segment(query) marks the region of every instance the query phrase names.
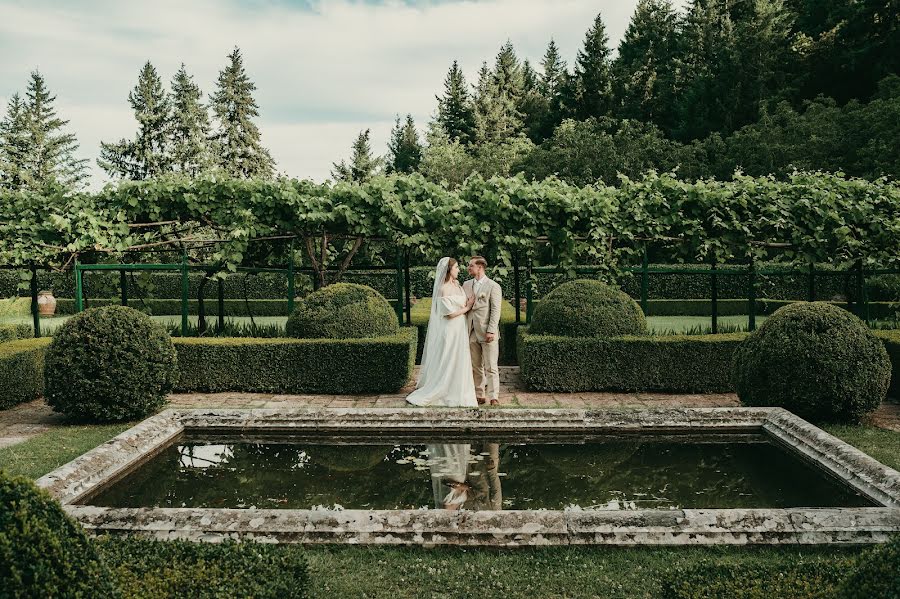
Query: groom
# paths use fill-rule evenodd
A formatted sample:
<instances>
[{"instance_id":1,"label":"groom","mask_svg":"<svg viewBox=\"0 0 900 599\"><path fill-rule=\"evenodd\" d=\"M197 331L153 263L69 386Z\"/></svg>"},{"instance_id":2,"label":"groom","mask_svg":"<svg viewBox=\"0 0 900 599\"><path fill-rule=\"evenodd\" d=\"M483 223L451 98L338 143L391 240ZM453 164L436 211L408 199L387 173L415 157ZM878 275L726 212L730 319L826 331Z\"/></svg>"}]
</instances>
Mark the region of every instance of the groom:
<instances>
[{"instance_id":1,"label":"groom","mask_svg":"<svg viewBox=\"0 0 900 599\"><path fill-rule=\"evenodd\" d=\"M469 301L474 301L471 309L467 314L467 323L474 381L479 405L483 405L488 397L491 405L499 405L499 372L498 368L499 348L499 326L502 296L501 286L484 275L488 263L482 256L475 256L468 262L468 273L473 277L463 283L463 289Z\"/></svg>"}]
</instances>

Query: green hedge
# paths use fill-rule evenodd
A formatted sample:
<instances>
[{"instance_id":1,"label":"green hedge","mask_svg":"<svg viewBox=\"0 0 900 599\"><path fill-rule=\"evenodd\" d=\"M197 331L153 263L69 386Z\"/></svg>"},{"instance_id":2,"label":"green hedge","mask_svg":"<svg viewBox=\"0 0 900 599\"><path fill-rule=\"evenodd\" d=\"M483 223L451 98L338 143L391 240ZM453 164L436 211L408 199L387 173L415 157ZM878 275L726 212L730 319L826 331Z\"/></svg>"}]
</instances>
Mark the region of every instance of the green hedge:
<instances>
[{"instance_id":1,"label":"green hedge","mask_svg":"<svg viewBox=\"0 0 900 599\"><path fill-rule=\"evenodd\" d=\"M122 596L134 599L159 599L187 597L253 597L257 599L301 599L309 597L309 572L303 549L299 546L227 541L220 544L179 541L159 541L147 539L123 537L99 537L95 543L98 551L112 571Z\"/></svg>"},{"instance_id":2,"label":"green hedge","mask_svg":"<svg viewBox=\"0 0 900 599\"><path fill-rule=\"evenodd\" d=\"M242 300L230 299L223 302L225 316L243 317L251 315L255 317L288 316L287 300ZM150 299L142 301L131 297L129 301L129 307L155 315L181 315L181 299ZM75 299L62 298L57 301L57 315L69 315L75 313ZM120 298L88 298L85 304L86 308L120 304ZM204 304L206 316L213 317L218 315L218 303L214 298L205 300ZM195 300L188 300L188 314L197 315L199 310L199 302Z\"/></svg>"},{"instance_id":3,"label":"green hedge","mask_svg":"<svg viewBox=\"0 0 900 599\"><path fill-rule=\"evenodd\" d=\"M707 562L676 569L663 580L661 599L706 599L719 597L733 599L821 599L833 597L856 564L851 558L787 563L777 561L772 563L746 563L736 564Z\"/></svg>"},{"instance_id":4,"label":"green hedge","mask_svg":"<svg viewBox=\"0 0 900 599\"><path fill-rule=\"evenodd\" d=\"M513 305L506 301L502 301L501 308L499 350L499 363L503 365L512 365L517 363L516 341L517 337L517 325L515 321L515 311ZM432 302L431 297L419 301L411 307L411 324L417 328L417 343L416 364L421 363L422 354ZM520 318L524 319L525 315L523 310Z\"/></svg>"},{"instance_id":5,"label":"green hedge","mask_svg":"<svg viewBox=\"0 0 900 599\"><path fill-rule=\"evenodd\" d=\"M886 330L884 331L873 331L875 335L883 341L892 365L891 383L888 392L889 396L896 399L900 399L900 330Z\"/></svg>"},{"instance_id":6,"label":"green hedge","mask_svg":"<svg viewBox=\"0 0 900 599\"><path fill-rule=\"evenodd\" d=\"M531 335L521 326L518 342L519 361L523 382L531 390L552 392L628 391L637 392L662 391L692 393L731 392L733 388L730 378L732 354L746 335L742 334L675 336L660 337L571 338Z\"/></svg>"},{"instance_id":7,"label":"green hedge","mask_svg":"<svg viewBox=\"0 0 900 599\"><path fill-rule=\"evenodd\" d=\"M40 398L43 394L44 388L44 361L46 349L50 342L49 338L40 338L14 341L0 344L0 409L6 409L18 404Z\"/></svg>"},{"instance_id":8,"label":"green hedge","mask_svg":"<svg viewBox=\"0 0 900 599\"><path fill-rule=\"evenodd\" d=\"M217 392L224 391L345 394L368 393L394 393L407 384L411 377L415 353L416 333L409 329L402 329L398 335L371 339L347 339L339 340L317 339L175 338L180 376L176 386L177 391Z\"/></svg>"},{"instance_id":9,"label":"green hedge","mask_svg":"<svg viewBox=\"0 0 900 599\"><path fill-rule=\"evenodd\" d=\"M32 325L28 324L0 324L0 343L24 339L28 339L33 337L34 333Z\"/></svg>"}]
</instances>

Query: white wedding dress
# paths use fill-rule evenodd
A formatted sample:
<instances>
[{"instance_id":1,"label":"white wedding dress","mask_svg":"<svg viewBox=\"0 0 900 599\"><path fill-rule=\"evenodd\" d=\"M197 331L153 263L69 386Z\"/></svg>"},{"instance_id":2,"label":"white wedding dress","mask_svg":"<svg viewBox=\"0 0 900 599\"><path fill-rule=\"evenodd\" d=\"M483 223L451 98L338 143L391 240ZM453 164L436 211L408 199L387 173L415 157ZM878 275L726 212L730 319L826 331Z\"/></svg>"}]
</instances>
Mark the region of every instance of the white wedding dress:
<instances>
[{"instance_id":1,"label":"white wedding dress","mask_svg":"<svg viewBox=\"0 0 900 599\"><path fill-rule=\"evenodd\" d=\"M410 404L425 407L477 407L465 314L450 319L445 316L466 307L466 296L458 283L447 293L442 292L443 282L446 276L449 258L442 258L438 265L433 292L431 313L428 325L416 390L406 398Z\"/></svg>"}]
</instances>

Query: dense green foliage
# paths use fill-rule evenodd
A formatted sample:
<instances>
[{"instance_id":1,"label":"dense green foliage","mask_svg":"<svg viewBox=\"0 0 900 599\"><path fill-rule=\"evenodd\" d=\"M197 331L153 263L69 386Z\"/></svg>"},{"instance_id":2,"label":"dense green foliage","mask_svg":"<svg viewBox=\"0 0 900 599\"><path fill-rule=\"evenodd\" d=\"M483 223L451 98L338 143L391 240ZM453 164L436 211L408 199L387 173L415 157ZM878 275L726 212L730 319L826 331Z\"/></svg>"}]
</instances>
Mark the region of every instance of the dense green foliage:
<instances>
[{"instance_id":1,"label":"dense green foliage","mask_svg":"<svg viewBox=\"0 0 900 599\"><path fill-rule=\"evenodd\" d=\"M586 280L582 279L565 283L556 288L543 298L534 311L531 329L533 334L570 337L611 337L627 335L647 335L647 324L643 313L637 303L622 291L595 280Z\"/></svg>"},{"instance_id":2,"label":"dense green foliage","mask_svg":"<svg viewBox=\"0 0 900 599\"><path fill-rule=\"evenodd\" d=\"M892 365L891 381L888 393L893 398L900 399L900 331L894 330L890 331L874 331L875 336L882 340Z\"/></svg>"},{"instance_id":3,"label":"dense green foliage","mask_svg":"<svg viewBox=\"0 0 900 599\"><path fill-rule=\"evenodd\" d=\"M877 597L888 599L897 599L900 595L900 536L896 536L890 543L872 549L860 558L858 565L847 578L837 594L840 599L865 599Z\"/></svg>"},{"instance_id":4,"label":"dense green foliage","mask_svg":"<svg viewBox=\"0 0 900 599\"><path fill-rule=\"evenodd\" d=\"M0 324L0 343L30 338L34 336L32 326L25 324Z\"/></svg>"},{"instance_id":5,"label":"dense green foliage","mask_svg":"<svg viewBox=\"0 0 900 599\"><path fill-rule=\"evenodd\" d=\"M828 562L798 562L787 565L780 563L756 564L750 567L726 563L704 562L677 569L664 580L661 598L666 599L702 599L714 597L727 597L731 599L765 599L777 597L781 599L819 599L825 597L833 597L856 563L852 560L847 559ZM877 595L859 595L871 598Z\"/></svg>"},{"instance_id":6,"label":"dense green foliage","mask_svg":"<svg viewBox=\"0 0 900 599\"><path fill-rule=\"evenodd\" d=\"M887 393L891 375L891 364L883 343L872 334L862 321L846 311L822 302L802 302L786 306L778 310L747 338L735 354L733 377L738 396L746 406L781 406L807 420L831 422L859 422L862 417L877 408Z\"/></svg>"},{"instance_id":7,"label":"dense green foliage","mask_svg":"<svg viewBox=\"0 0 900 599\"><path fill-rule=\"evenodd\" d=\"M111 574L84 531L64 513L60 505L26 478L9 476L0 469L0 593L0 597L63 597L82 598L118 596Z\"/></svg>"},{"instance_id":8,"label":"dense green foliage","mask_svg":"<svg viewBox=\"0 0 900 599\"><path fill-rule=\"evenodd\" d=\"M746 335L739 334L703 335L656 337L582 338L553 337L531 334L527 329L521 328L517 348L523 382L529 389L548 392L626 391L639 392L663 391L689 393L729 392L733 390L729 375L732 356Z\"/></svg>"},{"instance_id":9,"label":"dense green foliage","mask_svg":"<svg viewBox=\"0 0 900 599\"><path fill-rule=\"evenodd\" d=\"M249 542L243 543L228 541L220 544L179 541L166 541L121 537L102 537L95 542L99 553L108 564L123 595L133 599L161 599L191 597L207 599L237 597L304 599L309 596L309 574L303 548L291 545L285 546Z\"/></svg>"},{"instance_id":10,"label":"dense green foliage","mask_svg":"<svg viewBox=\"0 0 900 599\"><path fill-rule=\"evenodd\" d=\"M398 334L370 339L255 339L249 338L175 339L178 356L179 378L175 388L180 391L200 391L204 392L239 391L279 393L315 393L338 394L371 393L395 393L409 381L415 357L416 332L405 328Z\"/></svg>"},{"instance_id":11,"label":"dense green foliage","mask_svg":"<svg viewBox=\"0 0 900 599\"><path fill-rule=\"evenodd\" d=\"M144 417L160 409L167 400L167 396L177 378L176 355L170 336L146 315L128 307L108 306L87 310L70 318L55 333L46 355L46 400L55 410L77 418L101 422L131 420Z\"/></svg>"},{"instance_id":12,"label":"dense green foliage","mask_svg":"<svg viewBox=\"0 0 900 599\"><path fill-rule=\"evenodd\" d=\"M49 343L49 339L28 339L23 340L0 343L0 410L5 409L17 404L38 399L43 395L44 387L44 364L46 347Z\"/></svg>"},{"instance_id":13,"label":"dense green foliage","mask_svg":"<svg viewBox=\"0 0 900 599\"><path fill-rule=\"evenodd\" d=\"M396 313L384 297L372 288L361 285L346 283L336 283L312 293L299 302L293 313L289 316L286 326L286 332L289 337L302 338L327 338L331 339L366 338L396 335L399 329Z\"/></svg>"}]
</instances>

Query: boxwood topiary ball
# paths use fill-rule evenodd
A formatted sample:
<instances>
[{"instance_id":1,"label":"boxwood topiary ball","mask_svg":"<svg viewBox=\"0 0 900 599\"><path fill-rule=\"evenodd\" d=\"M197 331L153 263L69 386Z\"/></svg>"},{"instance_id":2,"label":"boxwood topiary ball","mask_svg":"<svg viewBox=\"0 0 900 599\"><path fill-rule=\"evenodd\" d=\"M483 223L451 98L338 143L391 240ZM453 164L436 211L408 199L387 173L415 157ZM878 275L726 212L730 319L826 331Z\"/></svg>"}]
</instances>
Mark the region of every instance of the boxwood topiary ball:
<instances>
[{"instance_id":1,"label":"boxwood topiary ball","mask_svg":"<svg viewBox=\"0 0 900 599\"><path fill-rule=\"evenodd\" d=\"M733 378L740 401L747 406L780 406L808 420L831 422L859 422L863 416L875 410L886 395L891 375L891 364L882 342L874 336L865 324L850 312L823 302L798 302L779 309L742 343L734 355Z\"/></svg>"},{"instance_id":2,"label":"boxwood topiary ball","mask_svg":"<svg viewBox=\"0 0 900 599\"><path fill-rule=\"evenodd\" d=\"M116 597L117 593L109 571L81 527L67 516L57 502L24 477L12 477L0 470L0 582L0 597Z\"/></svg>"},{"instance_id":3,"label":"boxwood topiary ball","mask_svg":"<svg viewBox=\"0 0 900 599\"><path fill-rule=\"evenodd\" d=\"M302 300L288 319L286 326L286 333L289 337L302 338L366 338L393 335L399 333L399 326L396 314L388 301L374 289L363 285L344 283L335 283L310 294Z\"/></svg>"},{"instance_id":4,"label":"boxwood topiary ball","mask_svg":"<svg viewBox=\"0 0 900 599\"><path fill-rule=\"evenodd\" d=\"M563 284L552 291L536 305L529 332L536 334L576 337L610 337L626 335L647 335L646 319L639 305L631 298L620 290L595 280L575 280Z\"/></svg>"},{"instance_id":5,"label":"boxwood topiary ball","mask_svg":"<svg viewBox=\"0 0 900 599\"><path fill-rule=\"evenodd\" d=\"M124 306L107 306L87 310L72 317L57 330L48 349L45 364L45 397L54 410L81 419L96 421L123 421L142 418L157 411L164 405L177 377L177 354L170 337L163 328L139 311Z\"/></svg>"}]
</instances>

